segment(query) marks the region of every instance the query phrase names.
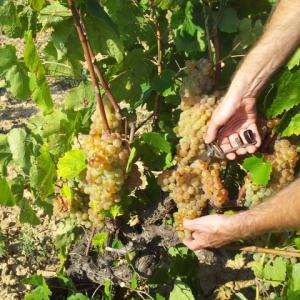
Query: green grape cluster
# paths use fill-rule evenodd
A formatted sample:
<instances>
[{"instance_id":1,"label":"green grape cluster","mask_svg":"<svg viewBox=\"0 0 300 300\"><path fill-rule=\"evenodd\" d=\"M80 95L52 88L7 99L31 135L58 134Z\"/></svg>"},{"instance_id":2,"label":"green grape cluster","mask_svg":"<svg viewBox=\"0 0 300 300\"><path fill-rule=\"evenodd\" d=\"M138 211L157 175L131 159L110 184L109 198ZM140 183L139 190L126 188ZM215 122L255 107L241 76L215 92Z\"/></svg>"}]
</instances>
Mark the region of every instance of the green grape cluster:
<instances>
[{"instance_id":1,"label":"green grape cluster","mask_svg":"<svg viewBox=\"0 0 300 300\"><path fill-rule=\"evenodd\" d=\"M299 158L299 154L298 153L295 145L292 145L290 141L286 139L282 139L280 140L276 140L274 146L274 151L272 154L268 154L264 155L265 160L271 164L272 168L272 174L269 183L265 186L258 185L251 181L250 177L246 175L244 187L245 189L244 205L248 207L253 207L262 202L266 198L277 192L289 183L294 180L294 169Z\"/></svg>"},{"instance_id":2,"label":"green grape cluster","mask_svg":"<svg viewBox=\"0 0 300 300\"><path fill-rule=\"evenodd\" d=\"M121 126L121 117L107 110L107 116L110 127L113 133L109 134L104 133L101 121L96 111L92 118L92 123L89 135L81 137L81 146L87 156L88 164L85 181L82 185L83 190L89 197L89 206L88 213L89 219L96 227L100 228L104 226L104 220L105 216L103 212L110 209L116 203L120 202L120 193L126 177L126 166L129 155L129 148L127 142L123 140L122 136L117 132Z\"/></svg>"},{"instance_id":3,"label":"green grape cluster","mask_svg":"<svg viewBox=\"0 0 300 300\"><path fill-rule=\"evenodd\" d=\"M179 119L178 126L174 128L175 133L180 139L179 143L177 146L177 150L176 161L186 165L196 157L204 152L206 147L204 141L204 137L207 131L208 123L217 104L221 97L222 93L217 91L211 96L206 95L194 97L183 97L181 101L181 108L182 112Z\"/></svg>"},{"instance_id":4,"label":"green grape cluster","mask_svg":"<svg viewBox=\"0 0 300 300\"><path fill-rule=\"evenodd\" d=\"M176 157L177 165L175 169L165 171L159 176L158 180L163 191L168 192L170 196L176 203L178 210L174 215L174 225L180 239L190 237L190 232L183 229L183 220L196 218L201 215L208 204L216 208L220 208L228 199L228 193L223 185L220 174L223 166L223 162L208 164L197 157L206 151L204 140L209 121L216 106L222 95L222 92L216 91L211 95L204 94L212 89L212 70L211 66L207 60L201 60L199 61L188 61L186 64L186 71L187 75L183 80L183 85L181 89L181 100L180 109L182 110L178 124L173 130L180 139L176 149Z\"/></svg>"},{"instance_id":5,"label":"green grape cluster","mask_svg":"<svg viewBox=\"0 0 300 300\"><path fill-rule=\"evenodd\" d=\"M185 67L184 72L185 70L186 75L183 79L183 84L180 90L180 95L183 97L189 97L198 96L209 93L212 89L214 84L214 72L213 67L209 60L203 58L195 62L191 60L185 62Z\"/></svg>"},{"instance_id":6,"label":"green grape cluster","mask_svg":"<svg viewBox=\"0 0 300 300\"><path fill-rule=\"evenodd\" d=\"M63 218L69 218L73 219L78 226L83 226L89 228L93 225L89 219L87 212L89 199L88 200L88 196L78 189L73 187L72 194L68 197L61 195L57 196L54 202L54 215L60 219Z\"/></svg>"},{"instance_id":7,"label":"green grape cluster","mask_svg":"<svg viewBox=\"0 0 300 300\"><path fill-rule=\"evenodd\" d=\"M180 239L186 238L190 237L190 232L183 229L183 219L194 219L200 215L209 202L213 207L220 208L228 200L228 192L223 186L220 177L221 163L216 163L209 165L201 160L195 160L191 165L180 165L174 170L169 170L162 173L159 177L159 183L163 191L170 193L170 197L175 201L178 211L174 213L174 225Z\"/></svg>"}]
</instances>

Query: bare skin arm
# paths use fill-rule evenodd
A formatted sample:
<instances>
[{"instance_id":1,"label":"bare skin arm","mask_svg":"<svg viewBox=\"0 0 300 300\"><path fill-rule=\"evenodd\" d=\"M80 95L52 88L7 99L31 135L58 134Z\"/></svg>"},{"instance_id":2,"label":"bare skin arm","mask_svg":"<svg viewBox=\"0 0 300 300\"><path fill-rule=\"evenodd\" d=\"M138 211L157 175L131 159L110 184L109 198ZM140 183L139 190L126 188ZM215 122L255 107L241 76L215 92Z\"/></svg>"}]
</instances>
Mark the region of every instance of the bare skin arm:
<instances>
[{"instance_id":1,"label":"bare skin arm","mask_svg":"<svg viewBox=\"0 0 300 300\"><path fill-rule=\"evenodd\" d=\"M193 250L210 247L219 247L235 240L242 239L252 236L259 235L266 232L277 231L300 228L300 178L265 202L250 210L230 216L220 215L210 215L192 220L186 220L184 223L185 228L193 231L193 239L188 239L183 241L186 246Z\"/></svg>"},{"instance_id":2,"label":"bare skin arm","mask_svg":"<svg viewBox=\"0 0 300 300\"><path fill-rule=\"evenodd\" d=\"M279 67L284 63L297 47L300 42L300 0L281 0L277 6L260 40L247 56L236 73L228 90L222 101L213 114L208 130L205 141L209 143L213 141L218 137L221 146L225 151L237 145L234 139L239 138L245 143L242 133L247 129L251 129L256 135L258 142L256 146L250 146L246 149L242 149L234 153L227 154L229 159L235 159L236 154L242 155L248 152L253 154L260 145L260 139L256 125L256 118L255 103L259 94L270 78Z\"/></svg>"}]
</instances>

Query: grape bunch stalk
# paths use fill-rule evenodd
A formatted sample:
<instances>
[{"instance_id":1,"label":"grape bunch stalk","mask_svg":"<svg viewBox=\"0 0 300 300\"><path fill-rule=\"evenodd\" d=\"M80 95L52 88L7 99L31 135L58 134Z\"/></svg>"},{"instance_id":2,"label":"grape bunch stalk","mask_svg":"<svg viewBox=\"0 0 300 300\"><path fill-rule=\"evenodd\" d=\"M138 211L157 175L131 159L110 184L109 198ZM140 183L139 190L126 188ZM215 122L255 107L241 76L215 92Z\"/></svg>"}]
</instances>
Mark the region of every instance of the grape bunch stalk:
<instances>
[{"instance_id":1,"label":"grape bunch stalk","mask_svg":"<svg viewBox=\"0 0 300 300\"><path fill-rule=\"evenodd\" d=\"M224 203L228 200L228 192L224 187L221 178L221 170L224 166L225 162L215 162L210 165L197 157L207 150L204 141L204 137L207 130L208 123L216 106L222 95L222 92L216 91L210 95L205 94L213 89L213 70L209 62L204 59L197 61L186 61L186 76L183 81L181 89L181 102L180 107L182 111L180 115L178 125L174 130L176 134L180 139L176 149L176 154L175 159L178 165L175 169L164 171L159 177L159 183L163 191L168 192L170 197L175 201L178 211L174 213L174 225L180 239L186 238L190 237L191 233L183 228L183 220L199 217L208 204L216 208L221 208Z\"/></svg>"}]
</instances>

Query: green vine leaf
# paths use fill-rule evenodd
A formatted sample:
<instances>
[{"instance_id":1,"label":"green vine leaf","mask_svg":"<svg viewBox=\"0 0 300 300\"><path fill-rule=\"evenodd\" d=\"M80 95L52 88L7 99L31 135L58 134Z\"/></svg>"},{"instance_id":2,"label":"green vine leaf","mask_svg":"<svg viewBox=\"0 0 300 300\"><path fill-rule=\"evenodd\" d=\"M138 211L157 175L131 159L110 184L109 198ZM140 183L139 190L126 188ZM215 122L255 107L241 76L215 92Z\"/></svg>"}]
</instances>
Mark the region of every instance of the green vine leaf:
<instances>
[{"instance_id":1,"label":"green vine leaf","mask_svg":"<svg viewBox=\"0 0 300 300\"><path fill-rule=\"evenodd\" d=\"M47 284L44 278L40 275L34 275L34 276L22 280L23 285L24 284L28 284L32 285L37 286L34 290L30 292L25 294L24 300L49 300L52 293Z\"/></svg>"},{"instance_id":2,"label":"green vine leaf","mask_svg":"<svg viewBox=\"0 0 300 300\"><path fill-rule=\"evenodd\" d=\"M32 32L28 31L25 35L25 40L26 44L24 52L24 60L26 65L30 71L30 89L32 93L32 98L38 105L44 114L47 114L51 112L53 108L53 103L50 92L49 87L45 75L45 71L38 54L36 50L35 44L32 37Z\"/></svg>"},{"instance_id":3,"label":"green vine leaf","mask_svg":"<svg viewBox=\"0 0 300 300\"><path fill-rule=\"evenodd\" d=\"M95 101L95 92L93 87L92 84L88 83L80 83L78 86L70 90L64 99L65 106L69 109L82 109L88 106Z\"/></svg>"},{"instance_id":4,"label":"green vine leaf","mask_svg":"<svg viewBox=\"0 0 300 300\"><path fill-rule=\"evenodd\" d=\"M0 177L0 192L1 190L0 197L0 204L2 205L9 206L13 206L16 204L16 200L14 196L6 179L7 178Z\"/></svg>"},{"instance_id":5,"label":"green vine leaf","mask_svg":"<svg viewBox=\"0 0 300 300\"><path fill-rule=\"evenodd\" d=\"M66 19L67 18L71 18L72 16L71 11L66 7L60 4L59 1L53 1L53 2L42 9L39 14L39 19L43 26L43 27L47 27L53 25L54 25Z\"/></svg>"},{"instance_id":6,"label":"green vine leaf","mask_svg":"<svg viewBox=\"0 0 300 300\"><path fill-rule=\"evenodd\" d=\"M223 32L228 33L232 33L237 32L238 28L239 20L236 10L233 8L229 7L224 9L221 19L218 25L220 30Z\"/></svg>"},{"instance_id":7,"label":"green vine leaf","mask_svg":"<svg viewBox=\"0 0 300 300\"><path fill-rule=\"evenodd\" d=\"M34 10L39 11L46 5L46 1L44 0L29 0L29 2L31 6Z\"/></svg>"},{"instance_id":8,"label":"green vine leaf","mask_svg":"<svg viewBox=\"0 0 300 300\"><path fill-rule=\"evenodd\" d=\"M29 78L27 74L27 70L24 64L18 61L16 54L16 50L14 46L10 45L6 45L0 49L0 55L1 59L0 64L0 73L3 73L3 75L7 84L8 88L13 95L17 98L22 100L26 99L30 96L29 83Z\"/></svg>"},{"instance_id":9,"label":"green vine leaf","mask_svg":"<svg viewBox=\"0 0 300 300\"><path fill-rule=\"evenodd\" d=\"M40 149L40 155L36 159L30 170L30 183L31 187L35 189L40 197L45 198L51 195L54 191L54 183L56 176L56 172L55 165L49 152L45 146Z\"/></svg>"},{"instance_id":10,"label":"green vine leaf","mask_svg":"<svg viewBox=\"0 0 300 300\"><path fill-rule=\"evenodd\" d=\"M300 135L300 107L299 105L286 113L285 113L279 124L277 128L277 130L281 135L283 137L288 137L294 135Z\"/></svg>"},{"instance_id":11,"label":"green vine leaf","mask_svg":"<svg viewBox=\"0 0 300 300\"><path fill-rule=\"evenodd\" d=\"M174 165L173 159L172 158L171 147L170 143L166 140L165 136L159 133L153 132L148 132L150 133L145 133L141 135L141 137L134 142L133 145L136 149L138 157L141 157L144 162L147 166L153 170L159 170L166 169Z\"/></svg>"},{"instance_id":12,"label":"green vine leaf","mask_svg":"<svg viewBox=\"0 0 300 300\"><path fill-rule=\"evenodd\" d=\"M22 168L24 168L28 167L29 161L29 159L26 152L26 135L27 137L26 131L22 128L14 128L7 135L9 147L12 154L12 157L15 162Z\"/></svg>"},{"instance_id":13,"label":"green vine leaf","mask_svg":"<svg viewBox=\"0 0 300 300\"><path fill-rule=\"evenodd\" d=\"M273 262L269 262L264 266L263 273L263 278L272 281L274 287L278 286L281 282L285 280L286 277L287 265L286 261L281 257L276 257Z\"/></svg>"},{"instance_id":14,"label":"green vine leaf","mask_svg":"<svg viewBox=\"0 0 300 300\"><path fill-rule=\"evenodd\" d=\"M246 169L250 174L251 178L256 184L261 185L265 185L269 182L272 171L272 168L270 164L264 160L262 156L254 155L252 155L252 156L245 159L242 165L244 169Z\"/></svg>"},{"instance_id":15,"label":"green vine leaf","mask_svg":"<svg viewBox=\"0 0 300 300\"><path fill-rule=\"evenodd\" d=\"M9 147L7 135L1 134L0 135L0 174L3 174L5 177L7 174L7 167L10 162L12 159L12 155Z\"/></svg>"},{"instance_id":16,"label":"green vine leaf","mask_svg":"<svg viewBox=\"0 0 300 300\"><path fill-rule=\"evenodd\" d=\"M30 205L28 200L24 198L23 198L19 201L18 205L20 208L21 209L19 218L21 223L28 223L32 225L37 225L41 224L41 222Z\"/></svg>"},{"instance_id":17,"label":"green vine leaf","mask_svg":"<svg viewBox=\"0 0 300 300\"><path fill-rule=\"evenodd\" d=\"M90 300L90 298L89 298L83 294L81 293L75 293L75 294L68 297L67 300Z\"/></svg>"},{"instance_id":18,"label":"green vine leaf","mask_svg":"<svg viewBox=\"0 0 300 300\"><path fill-rule=\"evenodd\" d=\"M58 176L59 176L65 179L69 179L73 178L77 176L86 169L86 157L84 153L80 150L79 149L75 149L67 152L66 152L64 156L59 159L57 166L57 170Z\"/></svg>"},{"instance_id":19,"label":"green vine leaf","mask_svg":"<svg viewBox=\"0 0 300 300\"><path fill-rule=\"evenodd\" d=\"M95 235L92 240L92 245L100 250L103 250L105 247L108 237L108 233L104 232L102 232L95 234Z\"/></svg>"},{"instance_id":20,"label":"green vine leaf","mask_svg":"<svg viewBox=\"0 0 300 300\"><path fill-rule=\"evenodd\" d=\"M294 54L287 64L288 69L291 70L295 67L298 66L300 66L300 48L298 48L295 52Z\"/></svg>"},{"instance_id":21,"label":"green vine leaf","mask_svg":"<svg viewBox=\"0 0 300 300\"><path fill-rule=\"evenodd\" d=\"M192 292L190 287L179 278L178 277L175 281L173 289L170 294L169 300L179 300L177 299L184 300L193 300L195 299Z\"/></svg>"},{"instance_id":22,"label":"green vine leaf","mask_svg":"<svg viewBox=\"0 0 300 300\"><path fill-rule=\"evenodd\" d=\"M278 85L277 91L275 97L273 101L269 107L267 107L267 114L268 118L273 118L283 113L284 112L289 110L300 103L300 92L299 88L300 78L300 70L290 71L286 70L280 78Z\"/></svg>"}]
</instances>

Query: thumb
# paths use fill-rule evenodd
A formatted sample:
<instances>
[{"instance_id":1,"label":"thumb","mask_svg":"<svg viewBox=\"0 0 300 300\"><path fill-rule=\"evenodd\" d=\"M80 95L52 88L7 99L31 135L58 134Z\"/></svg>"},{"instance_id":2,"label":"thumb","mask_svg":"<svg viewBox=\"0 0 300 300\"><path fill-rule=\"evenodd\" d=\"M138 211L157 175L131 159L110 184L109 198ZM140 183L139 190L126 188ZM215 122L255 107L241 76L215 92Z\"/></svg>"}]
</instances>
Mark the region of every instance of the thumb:
<instances>
[{"instance_id":1,"label":"thumb","mask_svg":"<svg viewBox=\"0 0 300 300\"><path fill-rule=\"evenodd\" d=\"M193 231L197 230L199 226L198 225L198 217L197 219L189 220L187 219L183 221L183 225L185 229L192 231Z\"/></svg>"},{"instance_id":2,"label":"thumb","mask_svg":"<svg viewBox=\"0 0 300 300\"><path fill-rule=\"evenodd\" d=\"M216 139L218 131L221 126L217 124L216 124L212 119L210 123L209 123L207 132L205 136L205 143L207 144L211 143Z\"/></svg>"}]
</instances>

